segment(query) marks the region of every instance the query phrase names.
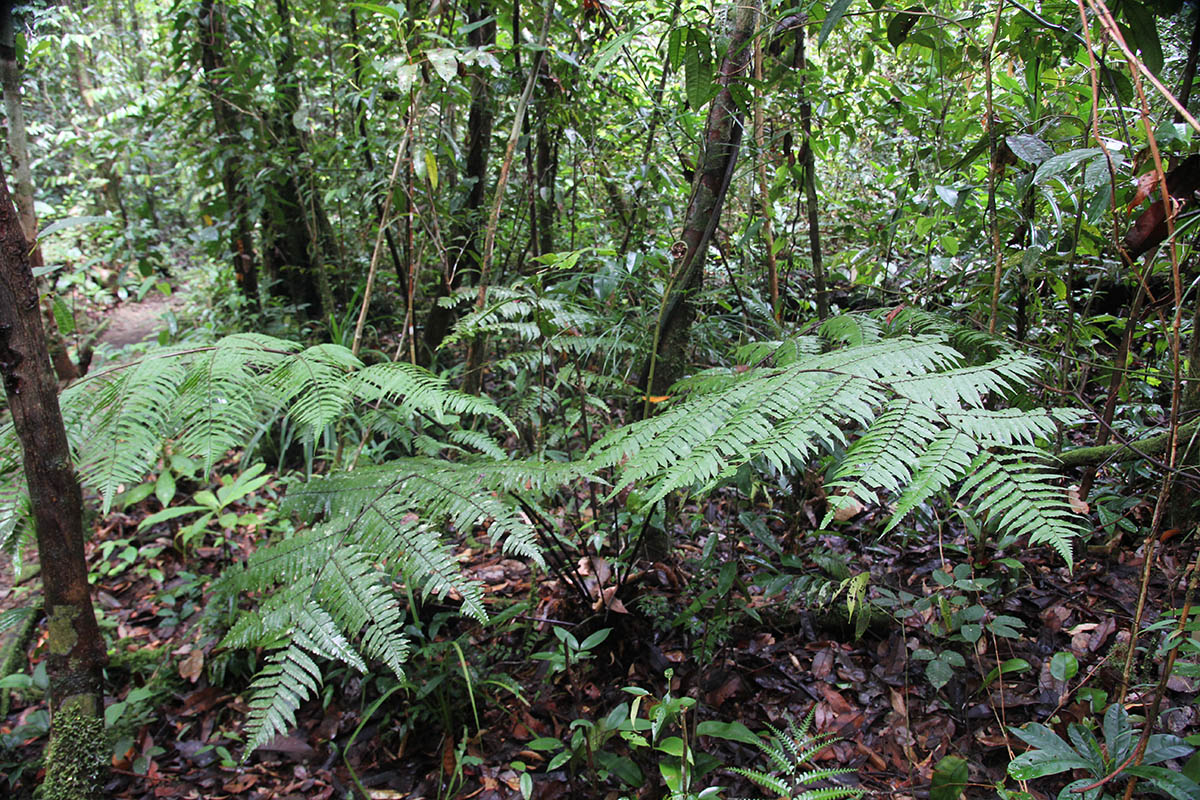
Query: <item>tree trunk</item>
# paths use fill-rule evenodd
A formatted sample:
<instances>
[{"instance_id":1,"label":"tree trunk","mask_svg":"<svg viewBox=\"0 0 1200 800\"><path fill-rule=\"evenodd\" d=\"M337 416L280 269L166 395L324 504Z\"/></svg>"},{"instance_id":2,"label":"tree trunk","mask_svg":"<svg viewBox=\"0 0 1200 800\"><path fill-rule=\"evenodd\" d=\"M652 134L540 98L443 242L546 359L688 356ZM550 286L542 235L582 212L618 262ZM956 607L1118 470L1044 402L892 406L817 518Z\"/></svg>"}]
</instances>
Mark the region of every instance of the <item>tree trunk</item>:
<instances>
[{"instance_id":1,"label":"tree trunk","mask_svg":"<svg viewBox=\"0 0 1200 800\"><path fill-rule=\"evenodd\" d=\"M672 384L683 376L690 326L695 316L694 298L702 286L706 251L719 221L724 198L731 182L743 131L743 112L734 99L729 85L743 77L749 63L759 3L752 0L729 11L734 19L725 57L721 66L719 80L722 87L712 102L705 127L703 152L681 234L673 249L676 259L676 267L661 308L653 350L642 371L639 385L646 397L665 395ZM648 398L641 413L650 411Z\"/></svg>"},{"instance_id":2,"label":"tree trunk","mask_svg":"<svg viewBox=\"0 0 1200 800\"><path fill-rule=\"evenodd\" d=\"M259 300L257 268L253 253L247 198L242 180L239 143L240 115L237 105L227 97L225 66L224 6L211 0L203 0L200 11L200 25L199 40L202 64L211 102L215 129L223 155L222 180L232 224L230 247L236 281L246 297L256 304Z\"/></svg>"},{"instance_id":3,"label":"tree trunk","mask_svg":"<svg viewBox=\"0 0 1200 800\"><path fill-rule=\"evenodd\" d=\"M13 165L14 199L30 257L31 267L36 268L43 266L43 256L37 241L37 223L34 202L34 195L26 128L21 99L21 72L16 60L14 28L11 3L0 3L0 75L8 124L7 137L7 149ZM81 357L81 366L77 366L70 356L51 309L51 300L48 296L43 308L48 346L58 379L65 382L78 378L91 357Z\"/></svg>"},{"instance_id":4,"label":"tree trunk","mask_svg":"<svg viewBox=\"0 0 1200 800\"><path fill-rule=\"evenodd\" d=\"M438 299L449 296L462 282L465 273L472 279L478 274L480 262L477 250L483 202L486 196L488 160L494 115L491 105L491 83L481 67L476 67L471 78L471 102L468 114L468 133L466 145L465 181L470 187L463 209L456 218L450 237L452 252L457 249L452 272L442 276L434 293L434 301L425 325L423 336L425 363L431 363L435 352L447 333L454 312L438 303ZM488 47L496 42L496 25L494 20L472 30L467 36L470 47ZM469 22L477 23L491 16L488 2L474 2L468 12Z\"/></svg>"},{"instance_id":5,"label":"tree trunk","mask_svg":"<svg viewBox=\"0 0 1200 800\"><path fill-rule=\"evenodd\" d=\"M306 149L302 135L294 123L294 114L300 107L298 77L296 73L297 58L292 38L291 15L287 0L275 0L282 48L276 53L275 100L268 136L283 153L282 163L276 164L273 187L267 193L264 215L267 225L264 231L264 259L269 259L293 303L305 307L308 318L321 318L333 310L332 293L328 274L324 266L327 243L322 235L310 236L310 231L320 231L319 197L313 192L307 199L302 195L297 170Z\"/></svg>"},{"instance_id":6,"label":"tree trunk","mask_svg":"<svg viewBox=\"0 0 1200 800\"><path fill-rule=\"evenodd\" d=\"M816 162L812 145L811 104L807 85L806 28L801 24L795 28L796 42L795 65L800 75L798 92L799 112L803 137L802 154L805 200L807 212L811 262L814 281L815 297L818 319L825 320L829 315L829 300L820 239L815 172Z\"/></svg>"},{"instance_id":7,"label":"tree trunk","mask_svg":"<svg viewBox=\"0 0 1200 800\"><path fill-rule=\"evenodd\" d=\"M557 148L557 131L550 122L550 105L555 95L553 77L545 66L547 62L543 60L545 74L541 100L535 111L536 145L536 172L535 207L537 217L538 255L545 255L555 251L554 230L556 204Z\"/></svg>"},{"instance_id":8,"label":"tree trunk","mask_svg":"<svg viewBox=\"0 0 1200 800\"><path fill-rule=\"evenodd\" d=\"M33 510L48 626L47 657L52 732L46 754L46 777L42 796L56 800L101 798L109 747L104 731L101 671L107 653L92 608L83 545L82 496L71 462L54 379L39 312L38 292L27 254L27 242L0 166L0 371L16 431L22 445L24 471Z\"/></svg>"}]
</instances>

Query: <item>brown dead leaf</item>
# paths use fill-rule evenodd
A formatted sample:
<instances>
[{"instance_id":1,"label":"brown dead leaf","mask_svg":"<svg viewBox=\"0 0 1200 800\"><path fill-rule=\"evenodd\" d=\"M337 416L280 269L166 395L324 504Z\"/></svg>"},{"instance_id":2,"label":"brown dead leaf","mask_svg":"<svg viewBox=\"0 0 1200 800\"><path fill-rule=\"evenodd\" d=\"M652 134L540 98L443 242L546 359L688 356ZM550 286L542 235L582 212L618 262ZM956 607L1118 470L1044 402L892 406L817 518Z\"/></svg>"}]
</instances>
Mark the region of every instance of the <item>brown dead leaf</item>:
<instances>
[{"instance_id":1,"label":"brown dead leaf","mask_svg":"<svg viewBox=\"0 0 1200 800\"><path fill-rule=\"evenodd\" d=\"M187 656L180 661L178 669L180 676L194 684L198 681L203 672L204 662L204 654L202 649L195 646Z\"/></svg>"},{"instance_id":2,"label":"brown dead leaf","mask_svg":"<svg viewBox=\"0 0 1200 800\"><path fill-rule=\"evenodd\" d=\"M613 585L602 590L599 597L594 601L592 607L594 611L598 611L602 606L615 613L628 614L628 611L620 599L614 597L615 592L620 587Z\"/></svg>"},{"instance_id":3,"label":"brown dead leaf","mask_svg":"<svg viewBox=\"0 0 1200 800\"><path fill-rule=\"evenodd\" d=\"M834 661L834 655L830 650L826 649L819 652L814 656L811 671L813 677L823 680L831 674Z\"/></svg>"},{"instance_id":4,"label":"brown dead leaf","mask_svg":"<svg viewBox=\"0 0 1200 800\"><path fill-rule=\"evenodd\" d=\"M851 712L853 708L837 690L826 684L818 684L817 688L832 711L839 715Z\"/></svg>"},{"instance_id":5,"label":"brown dead leaf","mask_svg":"<svg viewBox=\"0 0 1200 800\"><path fill-rule=\"evenodd\" d=\"M1090 505L1079 496L1079 487L1075 486L1069 486L1066 491L1068 502L1072 510L1079 514L1087 514L1090 510Z\"/></svg>"},{"instance_id":6,"label":"brown dead leaf","mask_svg":"<svg viewBox=\"0 0 1200 800\"><path fill-rule=\"evenodd\" d=\"M1158 189L1161 174L1157 169L1153 169L1148 172L1138 177L1135 184L1136 186L1135 194L1128 207L1127 211L1131 212Z\"/></svg>"},{"instance_id":7,"label":"brown dead leaf","mask_svg":"<svg viewBox=\"0 0 1200 800\"><path fill-rule=\"evenodd\" d=\"M833 497L828 500L835 505L835 510L833 516L834 520L840 522L844 522L849 520L861 513L865 510L865 506L857 498L852 495L842 495Z\"/></svg>"}]
</instances>

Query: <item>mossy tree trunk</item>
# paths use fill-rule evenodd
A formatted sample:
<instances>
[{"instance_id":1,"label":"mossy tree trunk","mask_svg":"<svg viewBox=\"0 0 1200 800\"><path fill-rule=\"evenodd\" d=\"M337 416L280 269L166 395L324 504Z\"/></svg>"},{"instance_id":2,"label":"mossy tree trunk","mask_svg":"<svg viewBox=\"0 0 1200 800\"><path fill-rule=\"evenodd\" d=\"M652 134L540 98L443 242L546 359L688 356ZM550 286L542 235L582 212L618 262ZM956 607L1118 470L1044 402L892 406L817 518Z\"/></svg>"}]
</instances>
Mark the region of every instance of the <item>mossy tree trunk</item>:
<instances>
[{"instance_id":1,"label":"mossy tree trunk","mask_svg":"<svg viewBox=\"0 0 1200 800\"><path fill-rule=\"evenodd\" d=\"M730 87L736 81L746 79L759 4L752 0L729 10L733 21L725 56L719 72L720 90L712 101L705 128L703 152L680 236L672 249L677 262L659 316L653 350L641 373L640 387L647 396L665 395L672 384L684 375L690 326L696 315L694 299L702 287L706 252L720 219L724 199L732 179L744 128L744 111L735 100Z\"/></svg>"},{"instance_id":2,"label":"mossy tree trunk","mask_svg":"<svg viewBox=\"0 0 1200 800\"><path fill-rule=\"evenodd\" d=\"M52 732L46 756L46 778L42 796L52 800L87 800L100 797L109 751L104 729L101 670L106 654L92 606L83 547L82 495L71 461L39 308L38 293L28 256L27 243L0 166L0 371L16 431L22 445L24 471L34 516L48 628L47 655Z\"/></svg>"}]
</instances>

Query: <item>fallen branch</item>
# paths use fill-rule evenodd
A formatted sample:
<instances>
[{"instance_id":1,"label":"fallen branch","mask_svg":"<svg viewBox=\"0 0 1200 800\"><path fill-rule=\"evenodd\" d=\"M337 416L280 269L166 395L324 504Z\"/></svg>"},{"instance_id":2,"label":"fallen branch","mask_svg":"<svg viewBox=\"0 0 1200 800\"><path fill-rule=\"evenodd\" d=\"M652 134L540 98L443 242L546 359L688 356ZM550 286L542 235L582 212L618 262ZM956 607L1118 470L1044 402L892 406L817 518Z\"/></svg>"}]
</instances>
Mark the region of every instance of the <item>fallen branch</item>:
<instances>
[{"instance_id":1,"label":"fallen branch","mask_svg":"<svg viewBox=\"0 0 1200 800\"><path fill-rule=\"evenodd\" d=\"M1134 442L1109 444L1077 448L1060 454L1059 461L1062 466L1070 467L1091 466L1110 461L1126 461L1158 455L1164 452L1170 443L1170 431L1163 432ZM1177 435L1181 438L1192 435L1200 424L1200 417L1178 427Z\"/></svg>"}]
</instances>

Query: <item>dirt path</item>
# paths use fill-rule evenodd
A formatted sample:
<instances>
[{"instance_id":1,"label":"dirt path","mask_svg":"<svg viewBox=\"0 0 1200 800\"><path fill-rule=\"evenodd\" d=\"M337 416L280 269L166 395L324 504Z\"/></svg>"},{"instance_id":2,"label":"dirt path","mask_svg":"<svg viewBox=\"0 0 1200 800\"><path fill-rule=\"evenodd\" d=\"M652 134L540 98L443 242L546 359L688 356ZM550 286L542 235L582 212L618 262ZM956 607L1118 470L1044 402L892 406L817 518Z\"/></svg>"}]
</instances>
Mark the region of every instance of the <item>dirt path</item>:
<instances>
[{"instance_id":1,"label":"dirt path","mask_svg":"<svg viewBox=\"0 0 1200 800\"><path fill-rule=\"evenodd\" d=\"M106 312L105 317L108 325L97 341L118 349L125 346L146 341L157 335L167 325L162 316L171 310L179 311L183 304L182 296L178 291L167 297L157 292L151 292L141 301L127 301Z\"/></svg>"}]
</instances>

